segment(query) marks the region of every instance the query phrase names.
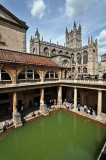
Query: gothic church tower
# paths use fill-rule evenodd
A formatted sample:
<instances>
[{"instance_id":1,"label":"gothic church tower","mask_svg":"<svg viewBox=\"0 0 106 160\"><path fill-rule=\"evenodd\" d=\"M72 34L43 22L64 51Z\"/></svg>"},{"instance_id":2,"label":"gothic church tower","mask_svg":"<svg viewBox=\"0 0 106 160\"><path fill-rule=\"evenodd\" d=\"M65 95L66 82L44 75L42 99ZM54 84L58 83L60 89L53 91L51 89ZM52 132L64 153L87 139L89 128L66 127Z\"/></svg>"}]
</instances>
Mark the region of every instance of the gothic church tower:
<instances>
[{"instance_id":1,"label":"gothic church tower","mask_svg":"<svg viewBox=\"0 0 106 160\"><path fill-rule=\"evenodd\" d=\"M66 36L66 47L70 48L74 48L72 49L77 48L81 48L82 46L81 30L81 26L80 24L78 30L76 27L76 22L74 22L73 28L74 29L70 31L72 32L68 32L67 27L66 30L65 34Z\"/></svg>"}]
</instances>

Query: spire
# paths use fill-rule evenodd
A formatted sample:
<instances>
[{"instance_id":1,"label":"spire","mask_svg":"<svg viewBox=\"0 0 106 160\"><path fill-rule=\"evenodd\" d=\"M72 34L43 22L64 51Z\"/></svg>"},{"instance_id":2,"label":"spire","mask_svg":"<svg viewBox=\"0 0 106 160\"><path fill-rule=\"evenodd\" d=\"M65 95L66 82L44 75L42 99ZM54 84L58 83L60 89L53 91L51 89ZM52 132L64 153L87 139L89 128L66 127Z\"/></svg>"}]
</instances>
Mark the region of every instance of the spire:
<instances>
[{"instance_id":1,"label":"spire","mask_svg":"<svg viewBox=\"0 0 106 160\"><path fill-rule=\"evenodd\" d=\"M32 35L30 40L31 42L32 40Z\"/></svg>"},{"instance_id":2,"label":"spire","mask_svg":"<svg viewBox=\"0 0 106 160\"><path fill-rule=\"evenodd\" d=\"M74 20L74 28L76 28L76 22Z\"/></svg>"},{"instance_id":3,"label":"spire","mask_svg":"<svg viewBox=\"0 0 106 160\"><path fill-rule=\"evenodd\" d=\"M39 32L37 27L36 30L35 36L38 36L39 38Z\"/></svg>"},{"instance_id":4,"label":"spire","mask_svg":"<svg viewBox=\"0 0 106 160\"><path fill-rule=\"evenodd\" d=\"M79 30L81 30L81 25L79 23Z\"/></svg>"},{"instance_id":5,"label":"spire","mask_svg":"<svg viewBox=\"0 0 106 160\"><path fill-rule=\"evenodd\" d=\"M66 26L66 35L68 32L68 30Z\"/></svg>"},{"instance_id":6,"label":"spire","mask_svg":"<svg viewBox=\"0 0 106 160\"><path fill-rule=\"evenodd\" d=\"M91 44L93 44L93 39L91 35Z\"/></svg>"}]
</instances>

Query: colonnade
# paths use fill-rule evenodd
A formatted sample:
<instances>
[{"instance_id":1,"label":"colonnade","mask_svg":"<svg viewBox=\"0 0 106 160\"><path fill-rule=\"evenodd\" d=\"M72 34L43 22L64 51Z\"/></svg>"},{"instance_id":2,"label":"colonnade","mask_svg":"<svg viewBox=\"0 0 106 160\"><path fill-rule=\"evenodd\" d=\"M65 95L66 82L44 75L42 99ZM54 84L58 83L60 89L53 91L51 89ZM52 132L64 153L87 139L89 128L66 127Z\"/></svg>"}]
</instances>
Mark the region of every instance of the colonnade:
<instances>
[{"instance_id":1,"label":"colonnade","mask_svg":"<svg viewBox=\"0 0 106 160\"><path fill-rule=\"evenodd\" d=\"M97 110L97 118L101 118L102 106L102 90L98 90L98 95ZM57 105L62 105L62 86L58 86L57 97ZM13 115L16 111L17 113L17 92L13 92ZM77 89L78 91L77 87L74 87L74 110L78 109L77 108ZM40 91L40 106L44 104L44 88L41 88Z\"/></svg>"}]
</instances>

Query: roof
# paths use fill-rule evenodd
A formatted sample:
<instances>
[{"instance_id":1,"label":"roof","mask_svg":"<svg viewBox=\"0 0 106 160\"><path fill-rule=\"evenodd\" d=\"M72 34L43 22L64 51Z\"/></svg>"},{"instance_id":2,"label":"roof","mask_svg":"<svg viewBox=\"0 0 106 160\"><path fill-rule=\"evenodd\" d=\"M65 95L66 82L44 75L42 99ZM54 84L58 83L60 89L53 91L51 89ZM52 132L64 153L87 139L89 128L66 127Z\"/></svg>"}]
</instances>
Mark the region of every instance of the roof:
<instances>
[{"instance_id":1,"label":"roof","mask_svg":"<svg viewBox=\"0 0 106 160\"><path fill-rule=\"evenodd\" d=\"M26 53L15 51L0 49L0 62L5 63L14 63L31 65L44 66L55 67L59 67L55 62L50 59L51 58L41 56L37 56L33 54Z\"/></svg>"},{"instance_id":2,"label":"roof","mask_svg":"<svg viewBox=\"0 0 106 160\"><path fill-rule=\"evenodd\" d=\"M13 14L3 6L0 4L0 9L2 9L6 14L11 16L16 22L19 22L17 23L13 22L6 19L2 17L0 17L1 20L3 20L7 21L16 25L18 25L26 29L26 31L29 27L25 24L27 23L19 19Z\"/></svg>"}]
</instances>

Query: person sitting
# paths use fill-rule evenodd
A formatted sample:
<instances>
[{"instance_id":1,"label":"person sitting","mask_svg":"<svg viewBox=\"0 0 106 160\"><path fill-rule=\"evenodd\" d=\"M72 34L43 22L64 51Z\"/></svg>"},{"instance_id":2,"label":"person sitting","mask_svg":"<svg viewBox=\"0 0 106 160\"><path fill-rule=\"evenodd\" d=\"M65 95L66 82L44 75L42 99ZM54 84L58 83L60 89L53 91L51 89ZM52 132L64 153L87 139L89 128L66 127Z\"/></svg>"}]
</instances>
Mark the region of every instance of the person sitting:
<instances>
[{"instance_id":1,"label":"person sitting","mask_svg":"<svg viewBox=\"0 0 106 160\"><path fill-rule=\"evenodd\" d=\"M93 115L93 108L91 107L90 111L90 115Z\"/></svg>"},{"instance_id":2,"label":"person sitting","mask_svg":"<svg viewBox=\"0 0 106 160\"><path fill-rule=\"evenodd\" d=\"M51 106L51 109L54 109L54 106Z\"/></svg>"},{"instance_id":3,"label":"person sitting","mask_svg":"<svg viewBox=\"0 0 106 160\"><path fill-rule=\"evenodd\" d=\"M78 104L78 111L80 111L80 104Z\"/></svg>"},{"instance_id":4,"label":"person sitting","mask_svg":"<svg viewBox=\"0 0 106 160\"><path fill-rule=\"evenodd\" d=\"M33 111L32 113L32 117L35 117L35 113Z\"/></svg>"},{"instance_id":5,"label":"person sitting","mask_svg":"<svg viewBox=\"0 0 106 160\"><path fill-rule=\"evenodd\" d=\"M8 123L9 125L9 127L14 123L9 119Z\"/></svg>"},{"instance_id":6,"label":"person sitting","mask_svg":"<svg viewBox=\"0 0 106 160\"><path fill-rule=\"evenodd\" d=\"M87 105L84 105L84 112L87 112Z\"/></svg>"},{"instance_id":7,"label":"person sitting","mask_svg":"<svg viewBox=\"0 0 106 160\"><path fill-rule=\"evenodd\" d=\"M90 114L90 108L88 107L87 113Z\"/></svg>"},{"instance_id":8,"label":"person sitting","mask_svg":"<svg viewBox=\"0 0 106 160\"><path fill-rule=\"evenodd\" d=\"M72 108L73 110L74 106L71 102L71 110Z\"/></svg>"},{"instance_id":9,"label":"person sitting","mask_svg":"<svg viewBox=\"0 0 106 160\"><path fill-rule=\"evenodd\" d=\"M6 131L7 128L6 127L7 123L5 121L3 124L3 131Z\"/></svg>"}]
</instances>

